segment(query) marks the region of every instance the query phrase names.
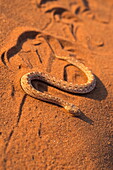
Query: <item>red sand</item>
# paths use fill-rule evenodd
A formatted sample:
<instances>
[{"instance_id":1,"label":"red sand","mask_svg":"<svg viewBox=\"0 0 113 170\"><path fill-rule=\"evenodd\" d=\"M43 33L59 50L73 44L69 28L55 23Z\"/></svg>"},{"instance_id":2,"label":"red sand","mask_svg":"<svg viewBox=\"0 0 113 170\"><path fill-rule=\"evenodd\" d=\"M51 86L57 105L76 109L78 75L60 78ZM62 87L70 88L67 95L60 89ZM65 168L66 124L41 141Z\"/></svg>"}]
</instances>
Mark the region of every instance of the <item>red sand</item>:
<instances>
[{"instance_id":1,"label":"red sand","mask_svg":"<svg viewBox=\"0 0 113 170\"><path fill-rule=\"evenodd\" d=\"M1 0L0 29L0 83L1 108L0 119L0 169L17 170L26 169L31 170L35 169L38 170L59 170L63 169L68 170L112 170L112 123L113 101L113 89L112 85L113 79L113 0L105 1L99 0L95 1L81 0L47 0L15 0L13 1ZM79 60L91 69L96 77L97 83L96 87L91 93L83 95L76 95L67 93L41 83L41 89L72 103L78 106L84 114L79 118L73 117L62 108L52 104L37 100L25 94L20 85L20 79L23 74L28 72L35 68L51 74L60 79L66 79L74 83L82 83L86 81L86 77L81 71L65 62L59 60L54 57L54 52L58 55L72 56Z\"/></svg>"}]
</instances>

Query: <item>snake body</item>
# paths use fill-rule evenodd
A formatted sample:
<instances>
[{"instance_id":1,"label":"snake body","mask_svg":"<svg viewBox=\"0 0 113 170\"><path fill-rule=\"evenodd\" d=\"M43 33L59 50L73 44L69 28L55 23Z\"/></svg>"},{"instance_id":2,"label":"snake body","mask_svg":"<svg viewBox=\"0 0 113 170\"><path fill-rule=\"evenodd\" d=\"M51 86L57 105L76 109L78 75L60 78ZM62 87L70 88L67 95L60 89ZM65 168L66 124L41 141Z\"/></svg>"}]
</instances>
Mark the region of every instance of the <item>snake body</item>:
<instances>
[{"instance_id":1,"label":"snake body","mask_svg":"<svg viewBox=\"0 0 113 170\"><path fill-rule=\"evenodd\" d=\"M77 85L79 84L73 84L66 81L60 80L48 74L41 72L35 71L24 74L21 78L21 86L25 92L26 93L32 97L33 97L40 100L53 103L61 106L65 108L67 111L76 116L80 116L81 114L81 112L78 107L73 104L63 100L62 99L51 95L52 94L41 92L35 89L32 84L32 80L39 80L51 85L57 88L67 92L83 94L88 93L94 89L96 85L96 81L95 77L89 69L83 64L73 58L69 58L65 57L55 56L60 59L65 60L73 65L77 67L82 71L84 72L87 78L87 82L83 84Z\"/></svg>"}]
</instances>

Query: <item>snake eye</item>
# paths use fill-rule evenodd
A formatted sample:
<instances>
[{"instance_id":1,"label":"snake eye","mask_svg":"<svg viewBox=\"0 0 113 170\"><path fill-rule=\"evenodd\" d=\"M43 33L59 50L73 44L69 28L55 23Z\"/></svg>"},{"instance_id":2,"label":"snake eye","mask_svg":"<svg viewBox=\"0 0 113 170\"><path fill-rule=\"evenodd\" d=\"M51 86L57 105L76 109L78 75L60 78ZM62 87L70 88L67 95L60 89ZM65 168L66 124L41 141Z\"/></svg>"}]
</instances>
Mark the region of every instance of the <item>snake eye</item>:
<instances>
[{"instance_id":1,"label":"snake eye","mask_svg":"<svg viewBox=\"0 0 113 170\"><path fill-rule=\"evenodd\" d=\"M70 111L70 113L76 116L80 116L81 113L78 107L74 105L72 105Z\"/></svg>"},{"instance_id":2,"label":"snake eye","mask_svg":"<svg viewBox=\"0 0 113 170\"><path fill-rule=\"evenodd\" d=\"M74 105L72 105L70 111L71 112L73 113L77 111L79 109Z\"/></svg>"}]
</instances>

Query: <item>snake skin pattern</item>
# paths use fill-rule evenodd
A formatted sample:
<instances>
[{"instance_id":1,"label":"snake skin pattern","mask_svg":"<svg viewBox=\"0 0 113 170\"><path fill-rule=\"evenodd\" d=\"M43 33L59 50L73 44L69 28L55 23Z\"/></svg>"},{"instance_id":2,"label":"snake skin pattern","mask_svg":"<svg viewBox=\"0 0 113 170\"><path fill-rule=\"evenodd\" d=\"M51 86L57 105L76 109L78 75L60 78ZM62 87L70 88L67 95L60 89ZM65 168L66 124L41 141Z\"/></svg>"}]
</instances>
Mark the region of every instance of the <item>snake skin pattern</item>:
<instances>
[{"instance_id":1,"label":"snake skin pattern","mask_svg":"<svg viewBox=\"0 0 113 170\"><path fill-rule=\"evenodd\" d=\"M55 55L58 58L62 60L65 60L73 65L77 67L82 71L84 72L87 78L87 82L83 84L80 84L80 85L67 82L67 81L60 80L54 77L49 74L46 74L42 72L35 71L24 74L21 78L21 86L25 92L26 93L32 97L33 97L40 100L53 103L61 106L65 108L67 111L75 116L80 116L81 114L81 112L79 108L73 104L69 103L65 101L60 98L51 95L51 94L43 92L41 92L34 88L32 84L32 80L39 80L51 85L57 88L67 92L83 94L88 93L94 89L96 85L96 81L95 77L89 69L84 65L78 61L73 58L69 57L62 57Z\"/></svg>"}]
</instances>

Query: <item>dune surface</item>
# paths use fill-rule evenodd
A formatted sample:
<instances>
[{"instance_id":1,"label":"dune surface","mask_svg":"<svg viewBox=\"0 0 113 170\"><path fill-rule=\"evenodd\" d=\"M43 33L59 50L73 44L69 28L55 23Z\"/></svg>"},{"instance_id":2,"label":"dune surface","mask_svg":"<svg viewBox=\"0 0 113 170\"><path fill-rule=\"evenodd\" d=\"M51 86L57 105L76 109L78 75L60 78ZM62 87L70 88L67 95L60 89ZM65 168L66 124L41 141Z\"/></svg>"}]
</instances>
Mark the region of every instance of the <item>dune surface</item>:
<instances>
[{"instance_id":1,"label":"dune surface","mask_svg":"<svg viewBox=\"0 0 113 170\"><path fill-rule=\"evenodd\" d=\"M112 129L113 99L113 0L106 1L98 0L97 1L89 0L19 0L10 1L6 0L0 0L1 7L0 14L0 169L17 170L27 169L30 170L80 170L113 170L112 157L112 139L113 133ZM89 68L95 76L97 84L94 90L87 94L73 94L68 93L42 82L33 80L34 85L43 93L48 93L54 96L59 97L68 102L72 103L80 108L82 115L77 117L70 114L63 108L51 103L38 100L26 94L21 87L20 80L23 75L34 70L40 71L53 76L59 79L77 84L85 83L87 79L84 73L76 67L67 62L56 58L55 54L62 56L68 56L74 58Z\"/></svg>"}]
</instances>

